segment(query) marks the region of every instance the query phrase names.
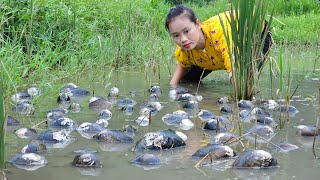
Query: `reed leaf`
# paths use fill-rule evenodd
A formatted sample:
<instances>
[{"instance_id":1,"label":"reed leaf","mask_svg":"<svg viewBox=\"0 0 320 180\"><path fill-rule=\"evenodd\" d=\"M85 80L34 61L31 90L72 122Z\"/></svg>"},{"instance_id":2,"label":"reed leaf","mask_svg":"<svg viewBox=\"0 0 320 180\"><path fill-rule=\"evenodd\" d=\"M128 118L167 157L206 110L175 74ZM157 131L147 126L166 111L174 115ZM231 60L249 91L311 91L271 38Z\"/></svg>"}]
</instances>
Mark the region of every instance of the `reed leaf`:
<instances>
[{"instance_id":1,"label":"reed leaf","mask_svg":"<svg viewBox=\"0 0 320 180\"><path fill-rule=\"evenodd\" d=\"M5 113L4 98L3 93L4 95L3 86L3 82L2 69L0 66L0 77L1 75L0 82L0 164L0 170L3 170L5 166L4 167L5 159L5 128L6 122Z\"/></svg>"},{"instance_id":2,"label":"reed leaf","mask_svg":"<svg viewBox=\"0 0 320 180\"><path fill-rule=\"evenodd\" d=\"M266 1L254 0L231 0L231 11L230 15L226 14L228 23L230 24L230 29L224 25L223 20L220 18L226 40L228 45L232 68L232 80L234 88L235 97L238 99L252 99L257 87L258 78L261 72L262 68L258 68L259 64L263 62L262 52L266 35L266 33L262 36L264 26L264 22L266 18L266 8L267 6ZM270 25L272 21L272 12L268 21L269 22L266 27L266 32L270 30Z\"/></svg>"}]
</instances>

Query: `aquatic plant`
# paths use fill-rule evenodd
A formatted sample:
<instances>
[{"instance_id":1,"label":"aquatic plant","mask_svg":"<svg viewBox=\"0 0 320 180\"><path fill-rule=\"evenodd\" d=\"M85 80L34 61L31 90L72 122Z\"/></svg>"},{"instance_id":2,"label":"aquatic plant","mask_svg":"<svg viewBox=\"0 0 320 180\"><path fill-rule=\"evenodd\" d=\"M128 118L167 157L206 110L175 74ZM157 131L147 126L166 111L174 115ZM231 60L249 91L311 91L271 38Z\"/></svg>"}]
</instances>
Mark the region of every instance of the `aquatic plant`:
<instances>
[{"instance_id":1,"label":"aquatic plant","mask_svg":"<svg viewBox=\"0 0 320 180\"><path fill-rule=\"evenodd\" d=\"M4 169L5 168L4 164L5 160L5 131L6 123L5 106L4 99L3 82L3 76L2 63L1 61L0 70L0 171Z\"/></svg>"},{"instance_id":2,"label":"aquatic plant","mask_svg":"<svg viewBox=\"0 0 320 180\"><path fill-rule=\"evenodd\" d=\"M315 127L317 127L314 129L318 129L319 125L318 127L319 123L320 117L320 84L318 87L318 98L319 96L318 100L319 98L318 103L318 111L316 123ZM317 154L316 156L315 148L316 136L317 138L316 134L316 132L313 139L312 151L314 156L314 158L318 158Z\"/></svg>"},{"instance_id":3,"label":"aquatic plant","mask_svg":"<svg viewBox=\"0 0 320 180\"><path fill-rule=\"evenodd\" d=\"M227 41L232 67L232 82L234 89L235 97L238 99L245 99L252 100L256 90L259 76L263 67L267 60L262 54L262 52L267 32L261 35L264 27L266 32L270 31L270 26L272 22L272 12L267 25L264 22L267 16L266 8L267 4L266 1L248 0L249 1L231 0L231 10L230 17L227 16L227 22L230 23L230 30L227 26L223 26L224 33ZM221 19L221 24L223 24L223 20Z\"/></svg>"}]
</instances>

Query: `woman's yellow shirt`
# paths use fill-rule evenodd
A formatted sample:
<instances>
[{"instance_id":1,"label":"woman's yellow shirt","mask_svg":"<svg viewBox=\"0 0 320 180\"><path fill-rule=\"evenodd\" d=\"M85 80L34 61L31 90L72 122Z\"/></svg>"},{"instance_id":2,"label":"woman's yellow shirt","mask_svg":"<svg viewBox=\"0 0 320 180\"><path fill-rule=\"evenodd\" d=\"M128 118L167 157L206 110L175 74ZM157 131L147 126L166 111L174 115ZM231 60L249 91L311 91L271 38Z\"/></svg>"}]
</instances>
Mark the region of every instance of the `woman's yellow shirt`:
<instances>
[{"instance_id":1,"label":"woman's yellow shirt","mask_svg":"<svg viewBox=\"0 0 320 180\"><path fill-rule=\"evenodd\" d=\"M220 13L219 15L214 16L207 20L201 23L201 29L204 35L205 41L205 48L201 50L196 50L184 51L181 47L177 46L175 53L175 56L178 62L181 66L186 68L190 67L194 65L204 69L213 70L220 70L224 69L227 70L227 73L230 73L231 67L230 59L227 46L228 46L224 33L223 29L220 22L220 17L224 24L224 28L228 31L229 37L231 36L230 25L228 22L226 15L229 16L229 12L224 13ZM232 45L231 37L230 42Z\"/></svg>"}]
</instances>

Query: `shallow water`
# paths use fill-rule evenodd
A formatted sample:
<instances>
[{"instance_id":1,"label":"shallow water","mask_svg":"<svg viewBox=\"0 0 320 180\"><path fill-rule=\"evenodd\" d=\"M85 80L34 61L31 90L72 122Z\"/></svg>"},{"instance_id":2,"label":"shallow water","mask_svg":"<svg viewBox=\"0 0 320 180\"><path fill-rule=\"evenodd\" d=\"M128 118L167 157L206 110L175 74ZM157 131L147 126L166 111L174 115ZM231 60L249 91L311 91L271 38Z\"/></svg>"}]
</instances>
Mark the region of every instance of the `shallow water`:
<instances>
[{"instance_id":1,"label":"shallow water","mask_svg":"<svg viewBox=\"0 0 320 180\"><path fill-rule=\"evenodd\" d=\"M299 149L286 153L278 152L266 143L258 144L257 148L270 152L278 161L280 167L268 169L231 169L232 159L225 161L216 161L211 165L203 165L197 168L194 167L199 160L191 159L192 154L208 142L208 138L203 135L204 131L201 128L201 120L197 117L190 119L196 124L193 128L186 131L180 130L188 136L185 147L171 150L157 151L147 151L159 156L161 160L161 165L143 167L134 165L129 162L138 154L131 150L134 144L119 146L102 145L93 140L83 138L76 130L70 134L78 140L61 149L50 149L44 155L48 162L46 166L40 168L35 171L29 171L17 168L11 164L7 164L6 174L9 179L18 180L22 179L43 180L67 179L71 180L94 179L150 179L159 180L172 178L177 179L253 179L287 179L300 178L317 179L320 175L320 160L314 158L312 152L312 138L303 138L296 135L296 130L293 126L301 124L315 124L317 116L318 89L319 79L308 78L303 82L291 104L300 111L286 123L284 130L276 129L276 136L270 141L276 143L282 141L286 141L299 146ZM126 115L115 107L111 110L113 115L109 122L108 129L121 129L124 125L131 124L139 129L134 139L136 143L146 132L161 130L170 128L176 130L175 126L168 126L162 122L161 117L168 113L182 109L176 103L170 99L168 94L170 89L167 78L163 76L160 83L151 76L152 82L146 83L141 73L123 72L117 77L113 77L110 85L105 88L105 83L101 82L90 83L84 79L76 85L92 91L94 86L96 96L106 96L113 85L120 89L120 98L130 97L139 103L135 106L135 111L131 116ZM212 110L216 115L221 115L217 102L218 98L231 95L232 89L227 79L223 76L225 72L215 73L206 78L201 85L198 92L204 98L200 103L200 109ZM162 93L159 100L165 107L152 118L152 125L148 127L142 127L132 121L139 116L140 105L148 99L150 94L147 90L151 84L161 85ZM90 148L98 151L97 155L101 158L103 168L78 168L71 165L73 159L76 155L74 151L83 148ZM49 101L45 101L38 105L35 116L26 117L12 113L11 115L24 122L23 127L36 124L46 119L46 114L50 109L59 107L55 100L58 94ZM69 117L80 125L83 121L96 122L99 113L88 109L88 102L89 96L81 100L82 112L73 114L69 113ZM6 151L6 159L10 159L28 143L31 139L20 139L11 132L7 132ZM260 98L270 98L269 82L267 78L262 78ZM197 88L197 84L183 85L195 93ZM243 148L238 144L231 147L240 155ZM305 96L312 95L317 98L313 105ZM254 148L254 143L244 140L246 147ZM317 153L320 154L320 138L316 142ZM278 113L270 110L278 124ZM129 96L131 90L135 91L136 97ZM248 123L244 124L243 128L249 127ZM210 134L215 132L205 132Z\"/></svg>"}]
</instances>

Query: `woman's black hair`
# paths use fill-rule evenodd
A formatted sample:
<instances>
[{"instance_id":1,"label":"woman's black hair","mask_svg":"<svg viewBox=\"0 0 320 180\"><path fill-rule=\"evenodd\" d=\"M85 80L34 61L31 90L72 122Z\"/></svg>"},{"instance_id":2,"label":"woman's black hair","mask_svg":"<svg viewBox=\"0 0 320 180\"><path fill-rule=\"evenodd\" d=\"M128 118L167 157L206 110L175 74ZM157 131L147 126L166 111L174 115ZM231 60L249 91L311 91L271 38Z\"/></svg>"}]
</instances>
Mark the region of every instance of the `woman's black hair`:
<instances>
[{"instance_id":1,"label":"woman's black hair","mask_svg":"<svg viewBox=\"0 0 320 180\"><path fill-rule=\"evenodd\" d=\"M165 27L168 32L169 28L170 27L168 27L172 19L182 14L190 19L190 21L196 23L197 19L197 18L193 10L189 7L182 4L176 6L172 8L171 8L166 17L165 26Z\"/></svg>"}]
</instances>

